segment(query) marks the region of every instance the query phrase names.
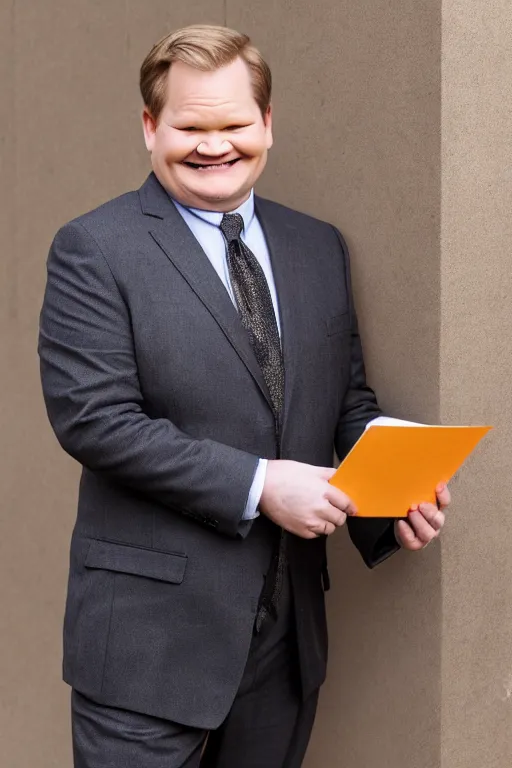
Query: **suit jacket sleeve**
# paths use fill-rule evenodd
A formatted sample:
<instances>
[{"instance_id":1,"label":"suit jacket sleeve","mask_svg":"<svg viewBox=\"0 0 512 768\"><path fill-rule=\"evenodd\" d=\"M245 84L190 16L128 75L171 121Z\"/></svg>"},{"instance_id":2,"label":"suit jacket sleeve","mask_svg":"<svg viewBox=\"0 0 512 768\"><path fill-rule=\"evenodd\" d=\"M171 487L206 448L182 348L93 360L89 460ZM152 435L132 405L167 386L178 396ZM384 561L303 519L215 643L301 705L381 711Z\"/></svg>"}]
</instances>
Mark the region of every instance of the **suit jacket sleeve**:
<instances>
[{"instance_id":1,"label":"suit jacket sleeve","mask_svg":"<svg viewBox=\"0 0 512 768\"><path fill-rule=\"evenodd\" d=\"M166 418L149 418L144 411L144 402L139 383L129 312L107 262L90 233L78 222L72 222L61 229L53 242L48 259L48 278L40 322L39 350L43 391L50 421L57 437L65 451L90 470L102 473L176 511L189 516L230 536L245 535L250 528L250 521L240 523L259 458L234 448L208 439L191 439Z\"/></svg>"},{"instance_id":2,"label":"suit jacket sleeve","mask_svg":"<svg viewBox=\"0 0 512 768\"><path fill-rule=\"evenodd\" d=\"M361 343L358 331L357 319L352 295L348 249L342 236L336 229L345 263L349 310L351 317L351 340L350 381L335 434L335 448L340 461L344 458L363 433L367 424L381 414L374 392L367 384ZM373 568L399 549L394 533L394 521L387 518L358 518L347 518L347 525L350 537L368 567Z\"/></svg>"}]
</instances>

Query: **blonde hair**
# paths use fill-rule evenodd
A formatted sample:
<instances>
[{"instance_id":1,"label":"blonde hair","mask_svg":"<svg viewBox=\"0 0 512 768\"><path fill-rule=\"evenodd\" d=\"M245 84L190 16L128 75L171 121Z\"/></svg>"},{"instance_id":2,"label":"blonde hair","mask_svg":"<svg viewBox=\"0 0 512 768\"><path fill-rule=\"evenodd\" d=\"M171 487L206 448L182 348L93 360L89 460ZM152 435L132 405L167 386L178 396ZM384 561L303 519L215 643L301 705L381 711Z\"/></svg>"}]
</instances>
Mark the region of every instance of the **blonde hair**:
<instances>
[{"instance_id":1,"label":"blonde hair","mask_svg":"<svg viewBox=\"0 0 512 768\"><path fill-rule=\"evenodd\" d=\"M271 101L272 78L270 69L257 48L253 46L248 36L226 27L205 25L193 25L178 30L165 36L155 44L141 65L140 76L140 89L144 104L154 119L158 120L165 104L167 76L170 68L174 62L179 61L196 69L204 71L213 71L229 64L239 57L245 62L249 69L255 100L264 116Z\"/></svg>"}]
</instances>

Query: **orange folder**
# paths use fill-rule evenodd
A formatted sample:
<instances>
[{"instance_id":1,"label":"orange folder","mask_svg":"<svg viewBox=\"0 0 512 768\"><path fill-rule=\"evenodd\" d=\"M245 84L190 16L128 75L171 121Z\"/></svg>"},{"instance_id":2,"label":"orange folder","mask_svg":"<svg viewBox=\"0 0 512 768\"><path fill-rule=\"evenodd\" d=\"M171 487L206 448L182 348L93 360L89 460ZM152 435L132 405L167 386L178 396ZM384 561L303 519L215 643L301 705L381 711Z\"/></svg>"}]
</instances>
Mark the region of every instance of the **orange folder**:
<instances>
[{"instance_id":1,"label":"orange folder","mask_svg":"<svg viewBox=\"0 0 512 768\"><path fill-rule=\"evenodd\" d=\"M436 503L435 486L441 482L448 482L491 427L449 426L382 426L376 425L368 428L341 464L330 482L349 496L355 502L360 517L406 517L411 506L423 502Z\"/></svg>"}]
</instances>

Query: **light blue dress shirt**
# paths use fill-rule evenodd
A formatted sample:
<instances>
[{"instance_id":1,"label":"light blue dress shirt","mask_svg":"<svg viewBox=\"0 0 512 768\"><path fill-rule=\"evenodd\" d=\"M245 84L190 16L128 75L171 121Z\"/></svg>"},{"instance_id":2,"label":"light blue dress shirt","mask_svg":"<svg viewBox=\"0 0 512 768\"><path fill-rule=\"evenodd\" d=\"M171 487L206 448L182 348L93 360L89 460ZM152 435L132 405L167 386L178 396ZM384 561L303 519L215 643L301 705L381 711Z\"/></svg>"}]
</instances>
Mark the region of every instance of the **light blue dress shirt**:
<instances>
[{"instance_id":1,"label":"light blue dress shirt","mask_svg":"<svg viewBox=\"0 0 512 768\"><path fill-rule=\"evenodd\" d=\"M226 241L219 227L224 214L185 207L173 200L174 204L199 243L226 288L235 307L236 303L230 279L226 251ZM254 194L252 191L249 199L233 212L240 214L244 221L244 228L241 234L242 239L255 256L264 272L270 292L279 331L280 327L278 300L270 260L270 256L262 228L255 214ZM249 494L243 518L247 520L256 518L259 514L257 510L264 484L268 460L260 459Z\"/></svg>"},{"instance_id":2,"label":"light blue dress shirt","mask_svg":"<svg viewBox=\"0 0 512 768\"><path fill-rule=\"evenodd\" d=\"M235 307L236 303L230 280L226 250L226 241L220 229L220 224L224 214L220 213L185 207L173 199L174 204L199 243L226 288ZM277 294L271 266L270 256L262 228L255 214L254 194L252 191L249 199L231 213L239 213L245 222L241 237L257 259L264 272L269 288L279 331L280 332L279 308ZM267 460L260 459L248 497L243 516L244 520L255 519L259 514L257 509L265 481ZM397 425L410 423L397 419L390 419L386 417L378 417L368 423L366 429L373 424L383 423L388 424L393 423Z\"/></svg>"}]
</instances>

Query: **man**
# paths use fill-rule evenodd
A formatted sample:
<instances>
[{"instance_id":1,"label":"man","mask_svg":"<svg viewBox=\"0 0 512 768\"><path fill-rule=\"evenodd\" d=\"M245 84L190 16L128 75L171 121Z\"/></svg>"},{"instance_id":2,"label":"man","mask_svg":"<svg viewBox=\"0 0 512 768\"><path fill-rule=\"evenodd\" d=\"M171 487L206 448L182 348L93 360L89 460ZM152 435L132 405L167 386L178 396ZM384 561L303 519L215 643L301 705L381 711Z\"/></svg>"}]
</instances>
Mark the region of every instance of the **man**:
<instances>
[{"instance_id":1,"label":"man","mask_svg":"<svg viewBox=\"0 0 512 768\"><path fill-rule=\"evenodd\" d=\"M353 501L331 485L333 447L341 458L380 412L373 393L367 386L350 285L348 253L336 228L252 194L272 144L271 72L247 37L226 28L201 26L182 29L158 42L141 68L144 136L154 170L143 186L62 227L52 244L41 323L40 350L43 386L50 420L62 447L83 465L77 520L73 536L64 635L64 678L72 687L73 750L76 768L195 768L299 768L313 723L318 691L325 677L327 639L323 590L328 587L325 538L348 520L349 534L369 567L376 565L399 548L421 549L440 532L450 492L438 487L439 505L420 505L395 530L392 521L356 519Z\"/></svg>"}]
</instances>

